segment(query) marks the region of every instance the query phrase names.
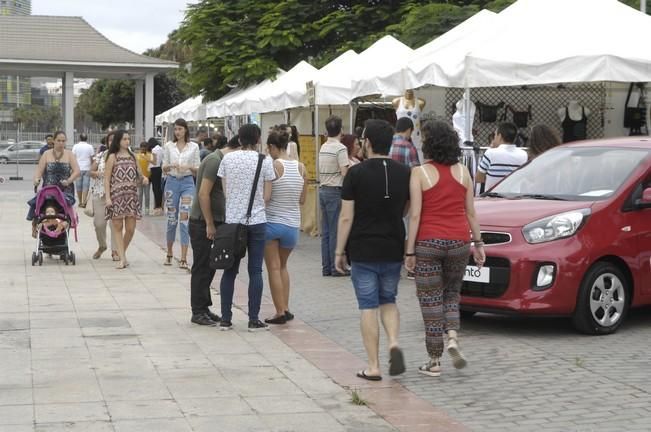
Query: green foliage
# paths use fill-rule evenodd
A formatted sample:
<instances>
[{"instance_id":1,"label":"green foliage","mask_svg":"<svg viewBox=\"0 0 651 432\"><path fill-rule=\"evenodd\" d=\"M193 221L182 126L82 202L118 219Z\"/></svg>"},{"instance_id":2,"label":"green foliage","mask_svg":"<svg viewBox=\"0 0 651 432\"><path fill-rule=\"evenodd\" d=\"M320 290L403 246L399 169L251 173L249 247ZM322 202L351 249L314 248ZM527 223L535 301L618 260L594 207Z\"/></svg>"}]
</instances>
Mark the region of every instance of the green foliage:
<instances>
[{"instance_id":1,"label":"green foliage","mask_svg":"<svg viewBox=\"0 0 651 432\"><path fill-rule=\"evenodd\" d=\"M62 116L60 108L55 106L46 107L35 105L28 105L15 108L13 112L15 121L21 124L23 128L33 130L45 130L50 131L62 127Z\"/></svg>"},{"instance_id":2,"label":"green foliage","mask_svg":"<svg viewBox=\"0 0 651 432\"><path fill-rule=\"evenodd\" d=\"M79 99L78 107L89 115L105 129L112 125L127 122L132 122L134 118L135 83L130 80L112 80L102 79L94 82L89 89L83 92Z\"/></svg>"}]
</instances>

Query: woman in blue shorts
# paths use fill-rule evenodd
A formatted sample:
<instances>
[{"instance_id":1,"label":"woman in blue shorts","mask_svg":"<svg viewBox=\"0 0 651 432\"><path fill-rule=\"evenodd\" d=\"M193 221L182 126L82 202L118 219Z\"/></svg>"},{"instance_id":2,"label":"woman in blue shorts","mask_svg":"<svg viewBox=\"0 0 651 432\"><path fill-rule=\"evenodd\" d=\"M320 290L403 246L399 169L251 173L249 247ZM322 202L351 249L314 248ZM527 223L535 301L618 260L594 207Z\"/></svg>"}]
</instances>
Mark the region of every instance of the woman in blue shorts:
<instances>
[{"instance_id":1,"label":"woman in blue shorts","mask_svg":"<svg viewBox=\"0 0 651 432\"><path fill-rule=\"evenodd\" d=\"M301 217L300 206L304 203L307 185L305 178L306 172L304 165L296 160L291 160L287 153L289 136L285 130L274 130L267 139L268 153L273 159L276 178L272 183L272 193L266 209L267 220L266 235L265 258L273 302L277 313L272 317L264 320L269 324L284 324L295 317L289 311L289 292L290 284L287 266L288 258L298 241Z\"/></svg>"}]
</instances>

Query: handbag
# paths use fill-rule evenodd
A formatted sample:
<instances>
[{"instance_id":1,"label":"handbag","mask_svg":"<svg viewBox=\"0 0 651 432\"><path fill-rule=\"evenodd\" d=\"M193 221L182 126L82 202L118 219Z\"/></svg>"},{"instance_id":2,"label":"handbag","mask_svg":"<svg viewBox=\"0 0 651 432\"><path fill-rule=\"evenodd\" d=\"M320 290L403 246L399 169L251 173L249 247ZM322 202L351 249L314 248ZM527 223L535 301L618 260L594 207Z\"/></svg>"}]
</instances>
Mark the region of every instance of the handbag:
<instances>
[{"instance_id":1,"label":"handbag","mask_svg":"<svg viewBox=\"0 0 651 432\"><path fill-rule=\"evenodd\" d=\"M90 198L87 202L86 206L83 211L85 215L89 216L90 217L94 217L94 211L93 200L91 199Z\"/></svg>"},{"instance_id":2,"label":"handbag","mask_svg":"<svg viewBox=\"0 0 651 432\"><path fill-rule=\"evenodd\" d=\"M264 155L259 154L257 167L249 199L248 208L246 216L246 224L235 223L223 224L218 227L211 246L210 253L210 267L215 270L224 270L232 268L236 260L243 258L246 254L247 240L247 229L249 220L251 216L253 203L261 171Z\"/></svg>"}]
</instances>

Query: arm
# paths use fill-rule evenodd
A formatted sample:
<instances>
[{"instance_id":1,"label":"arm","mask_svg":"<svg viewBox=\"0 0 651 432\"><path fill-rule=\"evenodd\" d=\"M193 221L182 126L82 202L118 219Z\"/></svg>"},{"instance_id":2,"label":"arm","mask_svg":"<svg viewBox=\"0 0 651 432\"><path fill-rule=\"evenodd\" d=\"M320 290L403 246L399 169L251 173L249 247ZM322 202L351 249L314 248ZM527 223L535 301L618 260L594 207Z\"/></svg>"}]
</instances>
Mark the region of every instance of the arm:
<instances>
[{"instance_id":1,"label":"arm","mask_svg":"<svg viewBox=\"0 0 651 432\"><path fill-rule=\"evenodd\" d=\"M264 198L265 206L268 205L269 202L271 198L272 190L272 181L265 181L264 184L263 194Z\"/></svg>"},{"instance_id":2,"label":"arm","mask_svg":"<svg viewBox=\"0 0 651 432\"><path fill-rule=\"evenodd\" d=\"M486 179L486 175L485 173L478 170L476 174L476 184L485 183Z\"/></svg>"},{"instance_id":3,"label":"arm","mask_svg":"<svg viewBox=\"0 0 651 432\"><path fill-rule=\"evenodd\" d=\"M345 250L351 230L354 217L354 201L350 200L342 200L341 205L341 210L338 223L337 240L337 245L335 251L335 269L341 273L346 273L346 265Z\"/></svg>"},{"instance_id":4,"label":"arm","mask_svg":"<svg viewBox=\"0 0 651 432\"><path fill-rule=\"evenodd\" d=\"M164 173L168 173L173 169L179 167L175 164L171 164L171 160L169 152L169 147L167 144L164 148L163 153L163 157L162 170Z\"/></svg>"},{"instance_id":5,"label":"arm","mask_svg":"<svg viewBox=\"0 0 651 432\"><path fill-rule=\"evenodd\" d=\"M299 164L299 171L304 181L302 190L301 195L299 200L299 204L301 205L305 204L308 184L306 177L306 170L304 164L300 163Z\"/></svg>"},{"instance_id":6,"label":"arm","mask_svg":"<svg viewBox=\"0 0 651 432\"><path fill-rule=\"evenodd\" d=\"M471 229L472 235L472 239L475 240L475 246L473 249L473 255L476 265L481 268L486 260L485 256L484 245L482 241L480 241L481 237L480 225L477 220L474 204L474 196L473 185L468 171L466 167L462 166L465 177L464 184L466 188L465 208L467 219Z\"/></svg>"},{"instance_id":7,"label":"arm","mask_svg":"<svg viewBox=\"0 0 651 432\"><path fill-rule=\"evenodd\" d=\"M490 167L490 160L487 154L490 150L487 150L482 157L478 166L475 180L476 184L485 183L486 179L486 174Z\"/></svg>"},{"instance_id":8,"label":"arm","mask_svg":"<svg viewBox=\"0 0 651 432\"><path fill-rule=\"evenodd\" d=\"M93 158L89 174L92 178L97 178L98 176L98 163L96 159L97 158Z\"/></svg>"},{"instance_id":9,"label":"arm","mask_svg":"<svg viewBox=\"0 0 651 432\"><path fill-rule=\"evenodd\" d=\"M76 159L72 153L69 154L69 155L72 172L71 176L67 179L67 184L70 184L76 180L80 175L80 169Z\"/></svg>"},{"instance_id":10,"label":"arm","mask_svg":"<svg viewBox=\"0 0 651 432\"><path fill-rule=\"evenodd\" d=\"M196 177L201 161L200 155L200 151L198 146L196 146L193 152L191 164L188 168L189 168L192 174L192 175Z\"/></svg>"},{"instance_id":11,"label":"arm","mask_svg":"<svg viewBox=\"0 0 651 432\"><path fill-rule=\"evenodd\" d=\"M216 232L216 229L212 212L211 201L211 197L210 195L215 182L213 179L203 176L200 180L199 192L198 194L201 211L206 224L206 234L208 239L213 240Z\"/></svg>"},{"instance_id":12,"label":"arm","mask_svg":"<svg viewBox=\"0 0 651 432\"><path fill-rule=\"evenodd\" d=\"M112 176L113 169L115 160L115 156L112 154L108 156L108 157L105 163L104 178L104 185L106 204L107 207L112 205L110 184L110 180Z\"/></svg>"},{"instance_id":13,"label":"arm","mask_svg":"<svg viewBox=\"0 0 651 432\"><path fill-rule=\"evenodd\" d=\"M422 192L420 167L419 168L412 169L410 180L410 205L409 228L406 252L405 266L408 271L413 271L415 267L415 255L414 257L415 249L416 238L418 231L420 222L422 206Z\"/></svg>"}]
</instances>

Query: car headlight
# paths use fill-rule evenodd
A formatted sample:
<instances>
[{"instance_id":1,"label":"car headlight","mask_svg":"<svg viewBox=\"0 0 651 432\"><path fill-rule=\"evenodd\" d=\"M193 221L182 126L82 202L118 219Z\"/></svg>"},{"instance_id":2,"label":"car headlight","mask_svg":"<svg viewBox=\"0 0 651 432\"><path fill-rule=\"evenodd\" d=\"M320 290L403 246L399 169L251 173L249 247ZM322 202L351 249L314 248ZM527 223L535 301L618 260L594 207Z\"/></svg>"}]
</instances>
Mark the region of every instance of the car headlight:
<instances>
[{"instance_id":1,"label":"car headlight","mask_svg":"<svg viewBox=\"0 0 651 432\"><path fill-rule=\"evenodd\" d=\"M542 243L569 237L575 234L578 230L585 222L590 214L590 209L581 209L547 217L531 223L525 226L522 231L525 239L528 243L533 244Z\"/></svg>"}]
</instances>

